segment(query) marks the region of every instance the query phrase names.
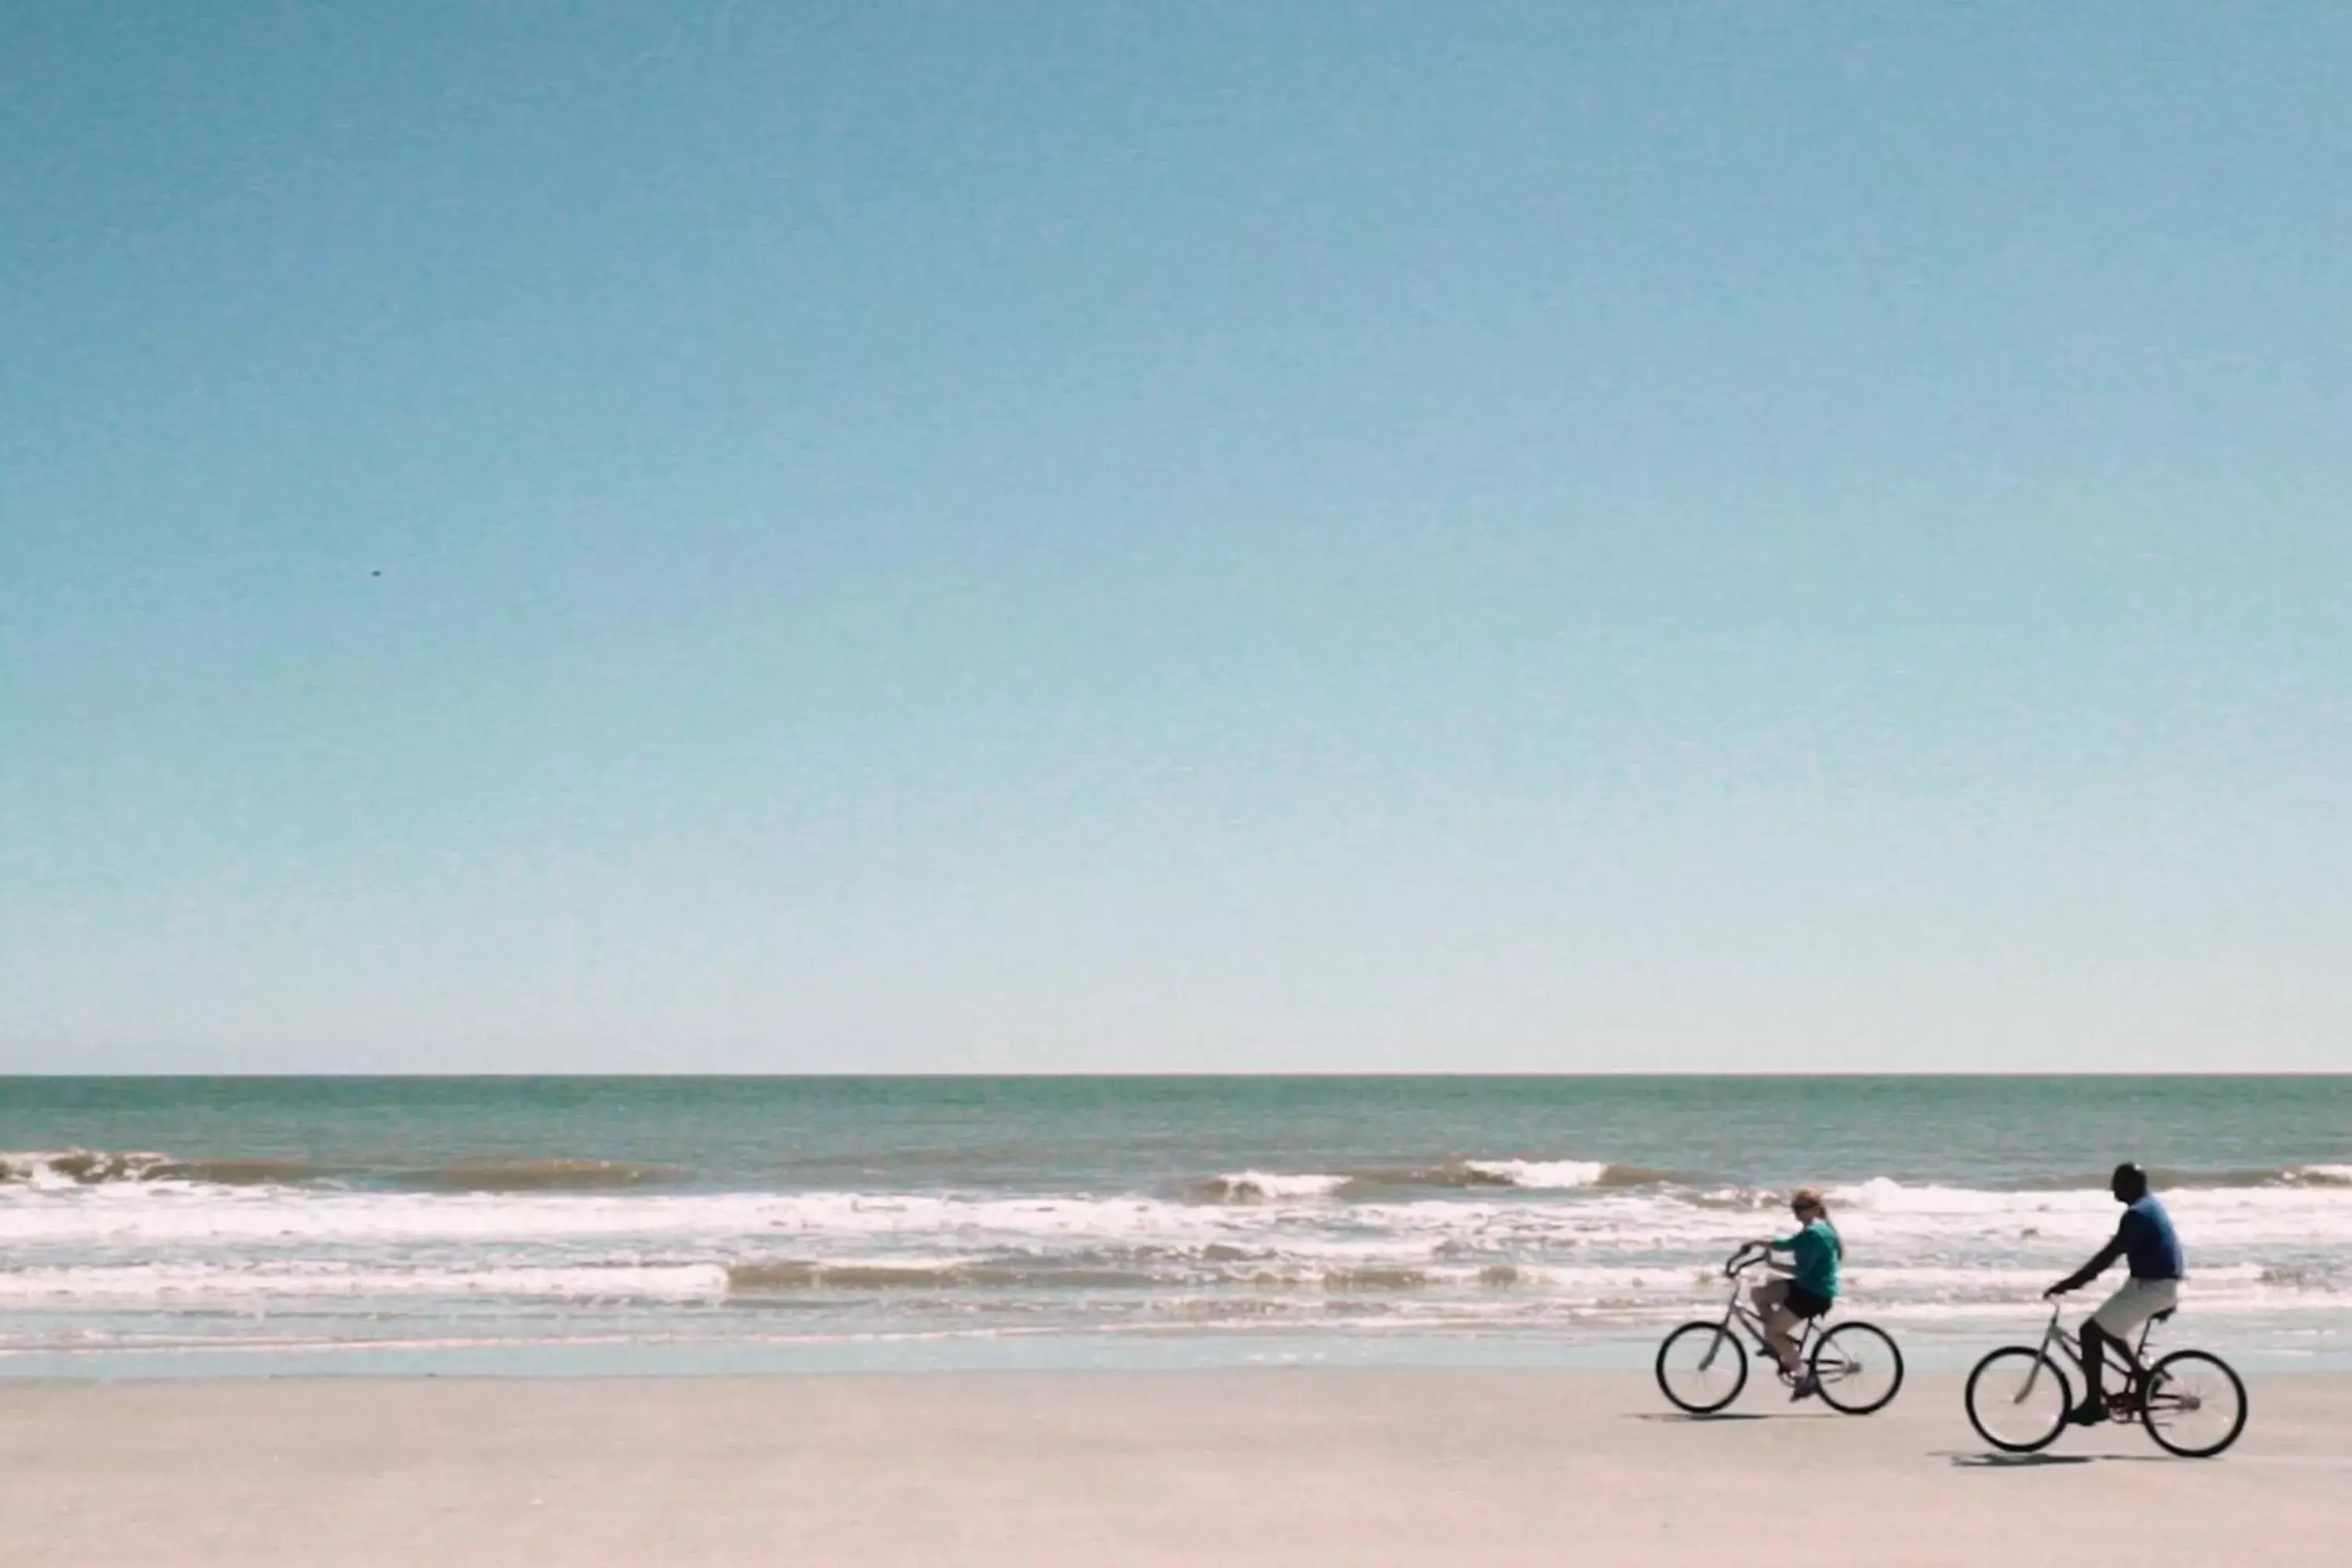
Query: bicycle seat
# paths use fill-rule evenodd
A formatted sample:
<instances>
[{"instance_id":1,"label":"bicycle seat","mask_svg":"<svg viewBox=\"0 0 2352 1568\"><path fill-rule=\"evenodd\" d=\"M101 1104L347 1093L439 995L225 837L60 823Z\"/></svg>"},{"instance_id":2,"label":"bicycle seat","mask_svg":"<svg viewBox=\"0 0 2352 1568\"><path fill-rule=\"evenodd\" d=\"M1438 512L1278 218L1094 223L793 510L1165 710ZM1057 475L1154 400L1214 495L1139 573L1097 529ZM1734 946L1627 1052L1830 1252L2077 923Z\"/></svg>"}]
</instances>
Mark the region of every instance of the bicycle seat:
<instances>
[{"instance_id":1,"label":"bicycle seat","mask_svg":"<svg viewBox=\"0 0 2352 1568\"><path fill-rule=\"evenodd\" d=\"M2178 1308L2166 1308L2152 1314L2149 1320L2150 1324L2159 1324L2166 1321L2175 1315Z\"/></svg>"}]
</instances>

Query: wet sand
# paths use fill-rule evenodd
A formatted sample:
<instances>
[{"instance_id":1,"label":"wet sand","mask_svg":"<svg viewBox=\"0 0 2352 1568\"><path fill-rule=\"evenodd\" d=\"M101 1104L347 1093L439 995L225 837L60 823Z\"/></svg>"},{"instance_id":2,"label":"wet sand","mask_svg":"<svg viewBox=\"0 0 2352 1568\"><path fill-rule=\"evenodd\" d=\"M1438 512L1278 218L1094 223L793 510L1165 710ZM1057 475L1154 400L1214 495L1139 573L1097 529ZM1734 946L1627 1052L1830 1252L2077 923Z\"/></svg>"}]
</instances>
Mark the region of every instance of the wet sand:
<instances>
[{"instance_id":1,"label":"wet sand","mask_svg":"<svg viewBox=\"0 0 2352 1568\"><path fill-rule=\"evenodd\" d=\"M1957 1377L1918 1375L1880 1416L1843 1418L1752 1386L1732 1420L1674 1418L1643 1373L1401 1369L540 1381L374 1380L94 1384L0 1382L0 1564L373 1565L856 1563L864 1565L1198 1563L1950 1564L1981 1568L2075 1562L2338 1564L2352 1545L2352 1377L2319 1374L2252 1380L2248 1434L2224 1459L2198 1462L2163 1457L2137 1427L2069 1434L2040 1462L1990 1462L1962 1415Z\"/></svg>"}]
</instances>

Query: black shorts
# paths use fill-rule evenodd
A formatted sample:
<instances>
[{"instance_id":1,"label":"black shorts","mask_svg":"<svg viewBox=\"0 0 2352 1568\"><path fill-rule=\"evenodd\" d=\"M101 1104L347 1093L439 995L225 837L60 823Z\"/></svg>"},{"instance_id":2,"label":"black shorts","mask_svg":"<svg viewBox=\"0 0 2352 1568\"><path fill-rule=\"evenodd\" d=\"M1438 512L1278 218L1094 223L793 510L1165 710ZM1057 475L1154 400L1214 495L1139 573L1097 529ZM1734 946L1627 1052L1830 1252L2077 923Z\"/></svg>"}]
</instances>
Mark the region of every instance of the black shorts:
<instances>
[{"instance_id":1,"label":"black shorts","mask_svg":"<svg viewBox=\"0 0 2352 1568\"><path fill-rule=\"evenodd\" d=\"M1790 1284L1782 1304L1799 1319L1807 1320L1817 1318L1826 1312L1832 1304L1830 1299L1819 1296L1801 1287Z\"/></svg>"}]
</instances>

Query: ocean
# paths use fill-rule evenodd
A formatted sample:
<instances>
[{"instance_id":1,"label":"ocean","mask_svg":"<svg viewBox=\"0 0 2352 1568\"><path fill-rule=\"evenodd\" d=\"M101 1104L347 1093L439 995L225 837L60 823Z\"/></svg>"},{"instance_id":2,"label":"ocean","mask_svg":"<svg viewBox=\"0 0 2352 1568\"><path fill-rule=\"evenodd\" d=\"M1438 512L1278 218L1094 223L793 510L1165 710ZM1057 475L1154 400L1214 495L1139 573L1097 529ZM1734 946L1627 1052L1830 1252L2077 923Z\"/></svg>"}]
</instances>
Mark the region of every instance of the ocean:
<instances>
[{"instance_id":1,"label":"ocean","mask_svg":"<svg viewBox=\"0 0 2352 1568\"><path fill-rule=\"evenodd\" d=\"M0 1375L194 1376L347 1372L549 1373L1233 1363L1268 1361L1643 1361L1664 1327L1721 1309L1720 1259L1744 1238L1787 1230L1786 1193L1822 1186L1849 1249L1843 1312L1880 1321L1927 1365L2039 1331L2039 1291L2096 1249L2116 1223L2105 1173L2124 1157L2148 1166L2190 1258L2179 1335L2263 1367L2352 1366L2352 1077L1388 1077L0 1079Z\"/></svg>"}]
</instances>

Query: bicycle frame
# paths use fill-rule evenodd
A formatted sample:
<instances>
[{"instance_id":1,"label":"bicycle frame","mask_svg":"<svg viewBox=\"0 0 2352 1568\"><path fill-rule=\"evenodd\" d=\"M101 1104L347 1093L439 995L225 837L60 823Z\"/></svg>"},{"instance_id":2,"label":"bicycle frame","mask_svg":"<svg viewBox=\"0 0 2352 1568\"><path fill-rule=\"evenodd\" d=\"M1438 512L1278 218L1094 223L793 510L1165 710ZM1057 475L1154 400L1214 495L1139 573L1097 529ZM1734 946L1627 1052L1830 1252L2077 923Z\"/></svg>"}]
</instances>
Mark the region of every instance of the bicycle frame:
<instances>
[{"instance_id":1,"label":"bicycle frame","mask_svg":"<svg viewBox=\"0 0 2352 1568\"><path fill-rule=\"evenodd\" d=\"M2127 1347L2110 1337L2102 1341L2102 1356L2105 1365L2123 1372L2127 1394L2107 1395L2112 1405L2121 1397L2127 1411L2135 1406L2147 1374L2144 1349L2154 1329L2155 1318L2142 1324L2137 1340ZM2037 1351L2056 1363L2053 1348L2086 1379L2087 1370L2078 1336L2060 1325L2063 1303L2054 1300ZM2040 1375L2041 1362L2037 1361L2018 1397L2021 1398L2032 1392Z\"/></svg>"},{"instance_id":2,"label":"bicycle frame","mask_svg":"<svg viewBox=\"0 0 2352 1568\"><path fill-rule=\"evenodd\" d=\"M1735 1324L1743 1329L1760 1352L1772 1360L1776 1371L1785 1379L1790 1374L1779 1369L1777 1358L1772 1356L1766 1320L1744 1300L1748 1287L1746 1277L1749 1270L1769 1261L1769 1252L1749 1246L1734 1254L1724 1271L1732 1282L1721 1327L1727 1337ZM1801 1320L1801 1331L1796 1342L1796 1356L1801 1366L1822 1331L1821 1317ZM1711 1367L1721 1342L1717 1341L1700 1362L1701 1369Z\"/></svg>"}]
</instances>

